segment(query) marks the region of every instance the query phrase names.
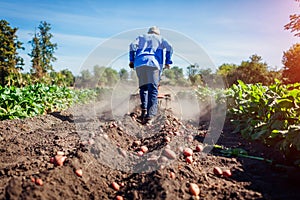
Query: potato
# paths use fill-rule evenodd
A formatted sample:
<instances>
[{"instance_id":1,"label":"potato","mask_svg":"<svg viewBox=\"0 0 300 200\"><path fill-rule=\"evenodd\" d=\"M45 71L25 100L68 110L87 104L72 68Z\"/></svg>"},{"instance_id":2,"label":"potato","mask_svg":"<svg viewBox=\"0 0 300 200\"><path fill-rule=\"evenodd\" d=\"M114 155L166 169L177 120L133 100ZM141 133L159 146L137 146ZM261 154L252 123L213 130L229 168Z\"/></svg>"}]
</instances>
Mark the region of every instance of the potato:
<instances>
[{"instance_id":1,"label":"potato","mask_svg":"<svg viewBox=\"0 0 300 200\"><path fill-rule=\"evenodd\" d=\"M220 167L214 167L213 171L215 175L222 175L223 172Z\"/></svg>"},{"instance_id":2,"label":"potato","mask_svg":"<svg viewBox=\"0 0 300 200\"><path fill-rule=\"evenodd\" d=\"M35 183L36 179L34 177L30 177L31 181L31 182Z\"/></svg>"},{"instance_id":3,"label":"potato","mask_svg":"<svg viewBox=\"0 0 300 200\"><path fill-rule=\"evenodd\" d=\"M188 156L187 158L186 156L186 162L190 164L194 163L193 162L193 157L192 156Z\"/></svg>"},{"instance_id":4,"label":"potato","mask_svg":"<svg viewBox=\"0 0 300 200\"><path fill-rule=\"evenodd\" d=\"M123 200L124 198L122 196L118 195L116 196L116 200Z\"/></svg>"},{"instance_id":5,"label":"potato","mask_svg":"<svg viewBox=\"0 0 300 200\"><path fill-rule=\"evenodd\" d=\"M148 152L148 150L147 146L142 146L141 145L140 150L144 153Z\"/></svg>"},{"instance_id":6,"label":"potato","mask_svg":"<svg viewBox=\"0 0 300 200\"><path fill-rule=\"evenodd\" d=\"M54 164L55 162L55 158L53 157L50 158L50 163Z\"/></svg>"},{"instance_id":7,"label":"potato","mask_svg":"<svg viewBox=\"0 0 300 200\"><path fill-rule=\"evenodd\" d=\"M171 141L171 138L167 136L165 136L164 139L165 142L168 143Z\"/></svg>"},{"instance_id":8,"label":"potato","mask_svg":"<svg viewBox=\"0 0 300 200\"><path fill-rule=\"evenodd\" d=\"M170 176L171 179L175 179L176 177L175 173L174 172L170 172L169 176Z\"/></svg>"},{"instance_id":9,"label":"potato","mask_svg":"<svg viewBox=\"0 0 300 200\"><path fill-rule=\"evenodd\" d=\"M114 190L118 191L120 188L119 184L115 182L114 181L111 185Z\"/></svg>"},{"instance_id":10,"label":"potato","mask_svg":"<svg viewBox=\"0 0 300 200\"><path fill-rule=\"evenodd\" d=\"M196 147L196 151L198 152L202 152L204 148L205 147L201 144L198 144Z\"/></svg>"},{"instance_id":11,"label":"potato","mask_svg":"<svg viewBox=\"0 0 300 200\"><path fill-rule=\"evenodd\" d=\"M137 154L139 156L143 156L144 152L142 151L138 151Z\"/></svg>"},{"instance_id":12,"label":"potato","mask_svg":"<svg viewBox=\"0 0 300 200\"><path fill-rule=\"evenodd\" d=\"M189 148L186 148L183 150L183 154L186 156L192 156L193 154L193 150Z\"/></svg>"},{"instance_id":13,"label":"potato","mask_svg":"<svg viewBox=\"0 0 300 200\"><path fill-rule=\"evenodd\" d=\"M222 173L224 177L230 177L232 174L230 170L228 169L225 170L224 169Z\"/></svg>"},{"instance_id":14,"label":"potato","mask_svg":"<svg viewBox=\"0 0 300 200\"><path fill-rule=\"evenodd\" d=\"M43 184L43 183L42 179L38 178L35 180L35 182L36 184L42 186Z\"/></svg>"},{"instance_id":15,"label":"potato","mask_svg":"<svg viewBox=\"0 0 300 200\"><path fill-rule=\"evenodd\" d=\"M189 190L192 195L197 196L200 194L200 190L197 184L191 183L190 184Z\"/></svg>"},{"instance_id":16,"label":"potato","mask_svg":"<svg viewBox=\"0 0 300 200\"><path fill-rule=\"evenodd\" d=\"M83 173L82 169L76 169L75 172L76 175L80 177L82 177Z\"/></svg>"},{"instance_id":17,"label":"potato","mask_svg":"<svg viewBox=\"0 0 300 200\"><path fill-rule=\"evenodd\" d=\"M55 164L58 166L63 166L63 164L67 157L66 156L56 155L55 158Z\"/></svg>"}]
</instances>

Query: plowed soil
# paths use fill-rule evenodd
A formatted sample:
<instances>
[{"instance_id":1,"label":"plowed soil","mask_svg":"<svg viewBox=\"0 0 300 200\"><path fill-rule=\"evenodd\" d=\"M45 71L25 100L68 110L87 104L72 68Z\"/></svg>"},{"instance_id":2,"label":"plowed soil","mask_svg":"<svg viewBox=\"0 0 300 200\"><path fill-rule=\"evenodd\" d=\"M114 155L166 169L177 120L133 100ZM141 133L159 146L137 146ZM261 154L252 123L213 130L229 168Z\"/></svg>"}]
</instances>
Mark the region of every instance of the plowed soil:
<instances>
[{"instance_id":1,"label":"plowed soil","mask_svg":"<svg viewBox=\"0 0 300 200\"><path fill-rule=\"evenodd\" d=\"M232 133L232 128L227 121L223 132L216 144L226 147L245 149L250 155L263 157L274 160L278 164L270 164L266 162L247 158L225 157L217 149L207 154L195 150L196 145L201 144L208 128L177 119L170 111L161 111L150 126L140 124L133 116L128 114L117 120L111 120L104 115L94 120L86 118L75 118L69 110L21 120L8 120L0 122L0 199L66 199L115 199L123 197L125 199L265 199L300 199L299 189L300 185L300 170L287 164L279 153L258 143L251 143L242 139L239 135ZM187 163L182 151L186 146L194 150L192 163ZM217 175L213 172L214 167L231 170L232 176L228 177ZM62 166L58 166L51 158L57 155L63 152L66 159ZM200 191L199 196L193 196L189 190L190 183L198 184ZM149 150L143 154L139 153L141 146L146 146ZM76 176L75 169L82 169L82 176ZM37 178L43 181L42 186L36 183ZM119 189L112 186L113 182L119 185Z\"/></svg>"}]
</instances>

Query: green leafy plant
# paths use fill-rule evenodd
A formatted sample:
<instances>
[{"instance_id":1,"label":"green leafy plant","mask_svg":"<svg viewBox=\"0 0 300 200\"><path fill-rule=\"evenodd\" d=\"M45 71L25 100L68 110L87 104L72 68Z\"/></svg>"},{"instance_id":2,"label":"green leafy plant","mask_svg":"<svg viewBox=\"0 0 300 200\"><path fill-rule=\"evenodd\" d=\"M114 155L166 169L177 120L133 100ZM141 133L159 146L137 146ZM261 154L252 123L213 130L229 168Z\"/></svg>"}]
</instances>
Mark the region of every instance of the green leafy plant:
<instances>
[{"instance_id":1,"label":"green leafy plant","mask_svg":"<svg viewBox=\"0 0 300 200\"><path fill-rule=\"evenodd\" d=\"M300 123L300 110L299 106L300 100L300 83L286 85L277 80L276 83L268 87L259 83L255 84L246 84L239 80L237 85L234 85L226 92L230 98L231 102L230 108L231 120L236 127L235 131L241 133L246 138L254 140L260 140L270 146L274 146L280 148L287 156L292 149L297 149L299 156L300 148L300 129L298 128Z\"/></svg>"},{"instance_id":2,"label":"green leafy plant","mask_svg":"<svg viewBox=\"0 0 300 200\"><path fill-rule=\"evenodd\" d=\"M20 88L14 86L8 87L0 87L0 120L30 117L51 112L65 109L76 103L86 103L91 100L95 99L97 96L97 91L90 89L72 90L66 87L62 87L55 85L49 85L38 83L40 84L30 85Z\"/></svg>"}]
</instances>

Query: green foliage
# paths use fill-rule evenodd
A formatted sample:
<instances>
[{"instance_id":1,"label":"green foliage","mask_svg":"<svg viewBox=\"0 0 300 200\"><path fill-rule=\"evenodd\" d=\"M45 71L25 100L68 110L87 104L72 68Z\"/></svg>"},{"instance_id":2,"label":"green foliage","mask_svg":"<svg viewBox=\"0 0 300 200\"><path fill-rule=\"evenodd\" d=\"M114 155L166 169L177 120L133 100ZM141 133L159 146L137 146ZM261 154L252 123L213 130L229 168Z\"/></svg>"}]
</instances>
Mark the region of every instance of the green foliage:
<instances>
[{"instance_id":1,"label":"green foliage","mask_svg":"<svg viewBox=\"0 0 300 200\"><path fill-rule=\"evenodd\" d=\"M115 85L119 79L120 76L119 75L117 71L109 67L104 67L94 66L94 76L92 77L90 77L90 79L95 81L96 82L96 86L100 86L101 87L106 86L110 86L110 87ZM86 77L85 79L87 79Z\"/></svg>"},{"instance_id":2,"label":"green foliage","mask_svg":"<svg viewBox=\"0 0 300 200\"><path fill-rule=\"evenodd\" d=\"M20 71L22 68L23 64L23 60L18 54L17 50L20 49L25 49L22 47L22 43L17 40L18 38L16 34L16 33L18 29L16 28L12 28L10 27L8 22L4 20L0 20L0 85L4 86L5 85L12 85L16 83L21 76Z\"/></svg>"},{"instance_id":3,"label":"green foliage","mask_svg":"<svg viewBox=\"0 0 300 200\"><path fill-rule=\"evenodd\" d=\"M94 67L93 74L87 69L81 71L81 75L78 77L76 77L76 87L113 87L117 82L120 78L120 74L115 70L109 67L100 67L97 65L95 66Z\"/></svg>"},{"instance_id":4,"label":"green foliage","mask_svg":"<svg viewBox=\"0 0 300 200\"><path fill-rule=\"evenodd\" d=\"M238 67L237 65L233 64L228 64L224 63L226 64L222 64L218 69L216 73L217 73L217 75L221 76L223 79L225 86L227 86L227 88L230 84L228 83L229 75L230 74L234 72ZM229 80L229 82L233 82L235 81Z\"/></svg>"},{"instance_id":5,"label":"green foliage","mask_svg":"<svg viewBox=\"0 0 300 200\"><path fill-rule=\"evenodd\" d=\"M28 55L31 57L32 67L31 73L38 79L42 78L48 72L53 70L52 62L56 61L56 59L54 56L55 50L57 49L57 45L56 43L52 43L51 40L53 36L50 32L51 28L50 24L44 21L42 21L38 27L39 31L38 33L35 33L33 39L29 42L32 46L32 50L30 54Z\"/></svg>"},{"instance_id":6,"label":"green foliage","mask_svg":"<svg viewBox=\"0 0 300 200\"><path fill-rule=\"evenodd\" d=\"M292 160L300 162L300 83L292 84L282 84L279 80L275 80L275 84L269 86L265 86L260 83L251 84L247 84L240 80L230 88L225 90L223 89L214 89L204 86L199 86L195 91L201 105L209 105L210 100L214 99L218 105L225 103L227 104L228 111L228 115L227 115L235 126L234 132L238 132L244 137L251 140L260 140L268 146L280 149L286 156Z\"/></svg>"},{"instance_id":7,"label":"green foliage","mask_svg":"<svg viewBox=\"0 0 300 200\"><path fill-rule=\"evenodd\" d=\"M76 90L71 90L72 92L72 100L74 104L84 104L94 100L101 94L101 89L74 89Z\"/></svg>"},{"instance_id":8,"label":"green foliage","mask_svg":"<svg viewBox=\"0 0 300 200\"><path fill-rule=\"evenodd\" d=\"M69 86L69 87L74 85L75 79L75 78L71 71L67 69L64 69L59 72L55 72L55 71L50 72L50 75L52 84L58 85L61 86Z\"/></svg>"},{"instance_id":9,"label":"green foliage","mask_svg":"<svg viewBox=\"0 0 300 200\"><path fill-rule=\"evenodd\" d=\"M76 81L75 83L76 87L86 88L87 87L93 87L92 84L93 84L92 82L92 78L93 76L89 70L83 70L80 72L80 76L78 76L76 77Z\"/></svg>"},{"instance_id":10,"label":"green foliage","mask_svg":"<svg viewBox=\"0 0 300 200\"><path fill-rule=\"evenodd\" d=\"M296 43L298 44L293 45L288 51L284 52L282 63L284 64L284 68L282 74L285 79L285 83L293 83L300 82L300 43Z\"/></svg>"},{"instance_id":11,"label":"green foliage","mask_svg":"<svg viewBox=\"0 0 300 200\"><path fill-rule=\"evenodd\" d=\"M256 55L252 55L249 61L242 61L240 65L238 66L237 66L233 64L225 64L220 66L217 72L217 74L222 75L227 87L229 87L233 85L238 83L238 80L241 80L246 83L252 84L257 83L261 83L264 85L269 85L273 83L275 78L280 78L280 72L277 72L268 70L268 66L266 63L262 62L262 58L260 56Z\"/></svg>"},{"instance_id":12,"label":"green foliage","mask_svg":"<svg viewBox=\"0 0 300 200\"><path fill-rule=\"evenodd\" d=\"M246 84L242 81L238 81L238 84L234 84L227 92L227 94L231 99L230 110L232 121L236 126L236 132L240 132L244 137L255 140L261 140L268 145L279 147L282 150L288 155L291 149L296 149L299 155L300 148L299 137L300 131L299 127L300 121L300 84L293 84L285 85L276 79L276 83L268 87L264 86L260 83L252 84Z\"/></svg>"},{"instance_id":13,"label":"green foliage","mask_svg":"<svg viewBox=\"0 0 300 200\"><path fill-rule=\"evenodd\" d=\"M195 64L196 65L191 65L187 67L187 72L189 80L191 83L191 85L198 85L203 84L203 83L201 79L201 75L199 74L200 70L200 67L199 66Z\"/></svg>"},{"instance_id":14,"label":"green foliage","mask_svg":"<svg viewBox=\"0 0 300 200\"><path fill-rule=\"evenodd\" d=\"M99 83L101 84L99 85L104 85L109 86L111 87L115 85L119 79L119 76L117 71L111 68L105 68L104 72L102 76L104 79L104 81Z\"/></svg>"},{"instance_id":15,"label":"green foliage","mask_svg":"<svg viewBox=\"0 0 300 200\"><path fill-rule=\"evenodd\" d=\"M0 120L30 117L46 113L65 109L75 103L84 103L88 101L96 98L97 94L96 90L72 90L65 87L60 87L56 85L35 84L20 88L14 86L8 87L0 87Z\"/></svg>"},{"instance_id":16,"label":"green foliage","mask_svg":"<svg viewBox=\"0 0 300 200\"><path fill-rule=\"evenodd\" d=\"M40 78L45 75L46 71L45 72L42 68L41 59L41 49L39 39L37 35L37 33L35 33L33 38L32 41L28 42L31 44L32 48L32 49L31 53L28 54L31 58L32 65L31 74L33 74L35 77Z\"/></svg>"},{"instance_id":17,"label":"green foliage","mask_svg":"<svg viewBox=\"0 0 300 200\"><path fill-rule=\"evenodd\" d=\"M227 76L229 73L237 69L238 66L234 64L230 64L224 63L226 64L223 64L218 68L217 73L219 75Z\"/></svg>"},{"instance_id":18,"label":"green foliage","mask_svg":"<svg viewBox=\"0 0 300 200\"><path fill-rule=\"evenodd\" d=\"M187 80L184 78L183 69L177 66L175 66L169 69L165 69L163 72L162 76L165 76L166 78L166 80L162 81L161 84L165 84L174 85L184 86L187 85Z\"/></svg>"},{"instance_id":19,"label":"green foliage","mask_svg":"<svg viewBox=\"0 0 300 200\"><path fill-rule=\"evenodd\" d=\"M226 92L224 89L212 88L207 86L203 86L199 85L195 91L196 94L198 99L201 103L205 103L205 105L207 105L211 104L211 100L214 99L217 104L222 104L226 103L227 99Z\"/></svg>"},{"instance_id":20,"label":"green foliage","mask_svg":"<svg viewBox=\"0 0 300 200\"><path fill-rule=\"evenodd\" d=\"M73 86L75 81L75 77L71 71L67 69L63 69L65 70L62 70L58 73L61 73L63 77L63 81L62 79L63 84L61 85L66 86Z\"/></svg>"}]
</instances>

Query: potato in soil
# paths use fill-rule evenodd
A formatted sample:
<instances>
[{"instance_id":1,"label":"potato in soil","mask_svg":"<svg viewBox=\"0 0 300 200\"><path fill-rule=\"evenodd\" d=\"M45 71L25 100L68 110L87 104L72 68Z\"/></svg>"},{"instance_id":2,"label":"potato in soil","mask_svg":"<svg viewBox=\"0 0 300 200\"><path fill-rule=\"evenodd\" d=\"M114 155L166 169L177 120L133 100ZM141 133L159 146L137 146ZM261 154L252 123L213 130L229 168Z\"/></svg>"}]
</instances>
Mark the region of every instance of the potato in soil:
<instances>
[{"instance_id":1,"label":"potato in soil","mask_svg":"<svg viewBox=\"0 0 300 200\"><path fill-rule=\"evenodd\" d=\"M191 183L190 184L189 190L192 195L197 196L200 194L200 190L197 184Z\"/></svg>"}]
</instances>

